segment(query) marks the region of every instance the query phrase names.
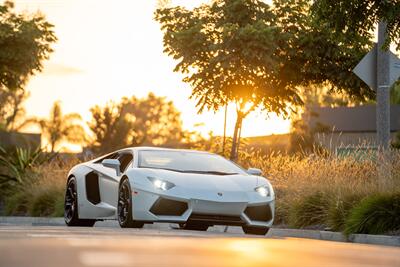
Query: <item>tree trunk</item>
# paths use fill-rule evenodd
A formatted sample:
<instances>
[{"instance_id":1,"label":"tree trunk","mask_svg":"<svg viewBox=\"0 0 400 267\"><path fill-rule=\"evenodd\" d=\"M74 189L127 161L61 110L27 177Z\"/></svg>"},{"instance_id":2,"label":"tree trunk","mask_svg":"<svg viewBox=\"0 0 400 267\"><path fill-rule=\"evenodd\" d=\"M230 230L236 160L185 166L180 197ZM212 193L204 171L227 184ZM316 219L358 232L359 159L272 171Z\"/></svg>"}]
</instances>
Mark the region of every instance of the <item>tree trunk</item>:
<instances>
[{"instance_id":1,"label":"tree trunk","mask_svg":"<svg viewBox=\"0 0 400 267\"><path fill-rule=\"evenodd\" d=\"M222 151L222 155L225 155L226 138L226 131L227 115L227 109L228 105L226 103L225 108L224 123L223 139Z\"/></svg>"},{"instance_id":2,"label":"tree trunk","mask_svg":"<svg viewBox=\"0 0 400 267\"><path fill-rule=\"evenodd\" d=\"M237 142L236 157L237 159L238 157L240 147L241 135L242 129L242 125L243 117L239 127Z\"/></svg>"},{"instance_id":3,"label":"tree trunk","mask_svg":"<svg viewBox=\"0 0 400 267\"><path fill-rule=\"evenodd\" d=\"M55 142L51 141L51 145L50 143L51 147L51 153L54 153L55 146Z\"/></svg>"},{"instance_id":4,"label":"tree trunk","mask_svg":"<svg viewBox=\"0 0 400 267\"><path fill-rule=\"evenodd\" d=\"M230 160L235 161L237 158L237 153L238 135L239 129L241 126L243 118L243 115L241 111L237 112L237 117L235 125L234 134L232 140L232 145L231 149Z\"/></svg>"}]
</instances>

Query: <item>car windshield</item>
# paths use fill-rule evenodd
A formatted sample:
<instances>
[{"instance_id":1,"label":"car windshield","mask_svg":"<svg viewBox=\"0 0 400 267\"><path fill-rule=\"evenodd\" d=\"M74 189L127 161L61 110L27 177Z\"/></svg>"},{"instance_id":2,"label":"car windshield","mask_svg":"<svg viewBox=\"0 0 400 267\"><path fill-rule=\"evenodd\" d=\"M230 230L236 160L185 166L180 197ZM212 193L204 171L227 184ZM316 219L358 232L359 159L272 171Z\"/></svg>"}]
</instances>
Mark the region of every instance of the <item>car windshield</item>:
<instances>
[{"instance_id":1,"label":"car windshield","mask_svg":"<svg viewBox=\"0 0 400 267\"><path fill-rule=\"evenodd\" d=\"M241 168L230 161L218 155L206 153L202 153L186 151L172 151L150 150L139 151L139 168L147 168L164 169L178 172L211 174L222 175L245 174L246 172Z\"/></svg>"}]
</instances>

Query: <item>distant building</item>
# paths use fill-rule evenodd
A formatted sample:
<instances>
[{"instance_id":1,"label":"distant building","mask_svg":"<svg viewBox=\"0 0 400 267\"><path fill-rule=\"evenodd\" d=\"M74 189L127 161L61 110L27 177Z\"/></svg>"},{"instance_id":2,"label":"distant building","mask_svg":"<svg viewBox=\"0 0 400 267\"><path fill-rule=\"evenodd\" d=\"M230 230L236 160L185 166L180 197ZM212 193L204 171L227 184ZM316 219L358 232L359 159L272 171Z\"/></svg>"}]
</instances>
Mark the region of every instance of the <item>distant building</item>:
<instances>
[{"instance_id":1,"label":"distant building","mask_svg":"<svg viewBox=\"0 0 400 267\"><path fill-rule=\"evenodd\" d=\"M26 148L30 148L34 149L41 146L41 134L10 132L0 131L0 147L7 149L10 148L17 147Z\"/></svg>"},{"instance_id":2,"label":"distant building","mask_svg":"<svg viewBox=\"0 0 400 267\"><path fill-rule=\"evenodd\" d=\"M376 105L363 105L365 106L347 107L337 107L333 108L327 107L314 107L311 112L303 117L307 122L309 129L315 129L314 137L317 143L325 147L333 150L338 147L349 146L361 146L359 145L375 147L376 145ZM392 140L395 138L396 132L400 131L400 105L392 105L390 109L390 114L391 134Z\"/></svg>"}]
</instances>

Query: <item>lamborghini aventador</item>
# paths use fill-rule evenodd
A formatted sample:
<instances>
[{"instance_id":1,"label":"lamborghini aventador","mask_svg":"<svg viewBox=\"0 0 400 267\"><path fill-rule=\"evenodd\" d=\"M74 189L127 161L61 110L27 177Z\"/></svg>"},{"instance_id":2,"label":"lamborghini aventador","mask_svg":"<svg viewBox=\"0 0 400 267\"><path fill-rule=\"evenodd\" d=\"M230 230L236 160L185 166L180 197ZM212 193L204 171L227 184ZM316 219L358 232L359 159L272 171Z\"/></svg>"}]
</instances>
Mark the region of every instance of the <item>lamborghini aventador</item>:
<instances>
[{"instance_id":1,"label":"lamborghini aventador","mask_svg":"<svg viewBox=\"0 0 400 267\"><path fill-rule=\"evenodd\" d=\"M68 226L93 226L97 220L118 220L120 227L129 227L140 228L147 223L162 222L179 224L180 228L194 230L207 230L209 226L218 225L241 226L245 233L263 235L267 233L274 220L274 191L268 179L261 176L261 171L253 168L246 170L221 156L207 152L147 147L133 147L120 150L78 165L72 168L68 175L65 197L65 221Z\"/></svg>"}]
</instances>

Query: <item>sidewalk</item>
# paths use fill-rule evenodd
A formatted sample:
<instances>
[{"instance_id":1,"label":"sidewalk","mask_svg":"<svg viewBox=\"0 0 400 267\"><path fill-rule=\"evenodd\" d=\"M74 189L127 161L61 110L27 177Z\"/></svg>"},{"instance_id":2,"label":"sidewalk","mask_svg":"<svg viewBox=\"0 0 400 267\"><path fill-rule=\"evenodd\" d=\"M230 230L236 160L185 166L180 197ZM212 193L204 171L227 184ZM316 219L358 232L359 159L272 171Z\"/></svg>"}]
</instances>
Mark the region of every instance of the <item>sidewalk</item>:
<instances>
[{"instance_id":1,"label":"sidewalk","mask_svg":"<svg viewBox=\"0 0 400 267\"><path fill-rule=\"evenodd\" d=\"M400 246L400 236L369 235L365 234L356 234L350 235L349 239L345 238L342 233L337 232L313 230L291 229L271 228L266 237L287 237L302 238L324 240L330 241L345 242L391 246ZM54 226L65 226L64 218L30 217L16 217L0 216L0 225L7 225ZM145 228L151 229L168 230L174 227L173 225L166 223L155 223L153 224L145 225ZM100 221L96 223L95 227L120 227L116 221ZM243 234L241 227L228 227L227 234ZM215 226L208 229L208 231L222 233L226 227L222 226Z\"/></svg>"}]
</instances>

